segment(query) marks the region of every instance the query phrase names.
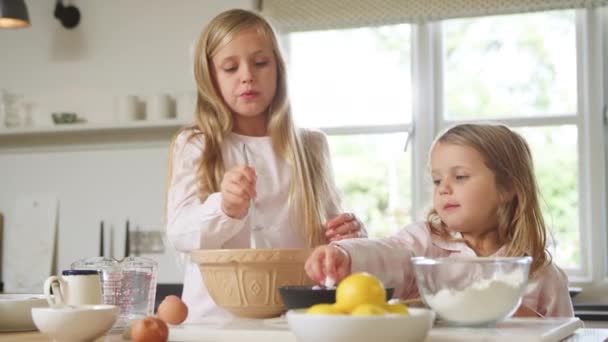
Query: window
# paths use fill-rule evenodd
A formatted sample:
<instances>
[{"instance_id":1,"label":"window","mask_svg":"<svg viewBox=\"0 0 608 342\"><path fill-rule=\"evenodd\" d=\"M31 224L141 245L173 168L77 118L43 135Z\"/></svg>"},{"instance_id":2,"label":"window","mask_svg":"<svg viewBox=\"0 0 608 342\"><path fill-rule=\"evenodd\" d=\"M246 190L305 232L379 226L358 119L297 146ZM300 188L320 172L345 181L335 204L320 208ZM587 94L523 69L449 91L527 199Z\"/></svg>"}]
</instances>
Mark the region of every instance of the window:
<instances>
[{"instance_id":1,"label":"window","mask_svg":"<svg viewBox=\"0 0 608 342\"><path fill-rule=\"evenodd\" d=\"M575 117L577 101L576 46L575 14L573 10L553 12L443 21L441 25L443 32L443 41L445 100L444 117L449 120L552 116L550 115Z\"/></svg>"},{"instance_id":2,"label":"window","mask_svg":"<svg viewBox=\"0 0 608 342\"><path fill-rule=\"evenodd\" d=\"M442 32L444 70L443 121L451 123L466 120L496 120L507 123L524 135L532 149L536 172L544 206L543 211L547 224L553 234L553 247L559 247L560 253L552 253L556 262L564 268L580 268L580 247L578 197L578 147L576 17L574 10L454 20L441 22Z\"/></svg>"},{"instance_id":3,"label":"window","mask_svg":"<svg viewBox=\"0 0 608 342\"><path fill-rule=\"evenodd\" d=\"M410 25L400 25L374 28L296 33L289 35L289 85L294 114L300 125L311 127L367 126L411 123L410 33Z\"/></svg>"},{"instance_id":4,"label":"window","mask_svg":"<svg viewBox=\"0 0 608 342\"><path fill-rule=\"evenodd\" d=\"M546 223L553 235L551 252L554 259L561 267L572 269L581 268L581 246L578 203L578 155L577 150L578 130L576 125L561 125L557 126L533 127L516 128L526 139L531 147L535 165L535 170L541 194L541 205Z\"/></svg>"},{"instance_id":5,"label":"window","mask_svg":"<svg viewBox=\"0 0 608 342\"><path fill-rule=\"evenodd\" d=\"M410 25L396 25L383 27L296 33L288 35L289 88L295 118L300 126L322 128L328 133L337 184L343 193L345 209L356 213L366 224L371 236L380 236L392 233L411 221L411 153L404 151L412 120L411 91Z\"/></svg>"},{"instance_id":6,"label":"window","mask_svg":"<svg viewBox=\"0 0 608 342\"><path fill-rule=\"evenodd\" d=\"M344 203L347 209L357 214L360 219L365 222L370 236L381 236L390 235L406 224L411 222L411 154L404 151L403 145L408 133L384 134L333 135L329 137L330 146L337 187L341 189L344 196Z\"/></svg>"},{"instance_id":7,"label":"window","mask_svg":"<svg viewBox=\"0 0 608 342\"><path fill-rule=\"evenodd\" d=\"M382 236L392 233L413 220L419 220L430 206L430 185L426 172L427 154L433 136L454 123L480 120L506 123L523 135L531 146L541 195L543 214L552 233L551 250L556 263L567 270L574 280L605 277L605 263L592 260L592 255L606 258L604 240L600 252L593 241L604 236L605 227L592 227L604 223L605 185L604 163L603 130L598 117L603 101L603 75L593 75L603 70L601 51L593 49L601 43L598 9L535 12L523 14L443 20L429 23L294 33L287 34L290 86L294 114L299 125L322 128L329 136L337 182L344 194L346 207L360 215L366 223L371 236ZM410 138L414 144L404 153L404 146Z\"/></svg>"}]
</instances>

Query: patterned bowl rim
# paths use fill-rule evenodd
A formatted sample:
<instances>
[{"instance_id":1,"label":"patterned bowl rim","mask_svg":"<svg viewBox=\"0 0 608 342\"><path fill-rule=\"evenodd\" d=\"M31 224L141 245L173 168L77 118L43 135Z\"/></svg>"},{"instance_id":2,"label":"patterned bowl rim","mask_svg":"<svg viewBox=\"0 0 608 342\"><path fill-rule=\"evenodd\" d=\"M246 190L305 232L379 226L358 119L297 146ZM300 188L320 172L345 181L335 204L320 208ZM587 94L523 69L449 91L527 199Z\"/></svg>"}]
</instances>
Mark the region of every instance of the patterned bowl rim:
<instances>
[{"instance_id":1,"label":"patterned bowl rim","mask_svg":"<svg viewBox=\"0 0 608 342\"><path fill-rule=\"evenodd\" d=\"M308 257L312 252L313 249L305 248L295 248L291 249L227 249L199 250L193 251L190 255L192 261L198 264L217 264L238 262L239 263L301 263L305 262Z\"/></svg>"}]
</instances>

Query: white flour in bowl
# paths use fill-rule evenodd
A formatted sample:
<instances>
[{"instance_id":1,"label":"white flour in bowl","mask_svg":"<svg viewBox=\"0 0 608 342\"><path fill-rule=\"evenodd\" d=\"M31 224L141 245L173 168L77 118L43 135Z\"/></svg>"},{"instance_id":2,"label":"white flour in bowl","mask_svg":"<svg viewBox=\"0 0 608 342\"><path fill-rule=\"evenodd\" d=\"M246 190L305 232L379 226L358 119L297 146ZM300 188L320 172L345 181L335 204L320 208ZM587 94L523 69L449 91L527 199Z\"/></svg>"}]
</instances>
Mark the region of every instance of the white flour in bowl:
<instances>
[{"instance_id":1,"label":"white flour in bowl","mask_svg":"<svg viewBox=\"0 0 608 342\"><path fill-rule=\"evenodd\" d=\"M426 303L445 320L461 324L481 324L493 322L503 319L514 307L519 301L521 294L521 285L524 280L521 274L515 274L520 272L513 272L500 280L494 279L485 279L472 283L468 288L459 291L445 288L432 295L430 294L425 296Z\"/></svg>"}]
</instances>

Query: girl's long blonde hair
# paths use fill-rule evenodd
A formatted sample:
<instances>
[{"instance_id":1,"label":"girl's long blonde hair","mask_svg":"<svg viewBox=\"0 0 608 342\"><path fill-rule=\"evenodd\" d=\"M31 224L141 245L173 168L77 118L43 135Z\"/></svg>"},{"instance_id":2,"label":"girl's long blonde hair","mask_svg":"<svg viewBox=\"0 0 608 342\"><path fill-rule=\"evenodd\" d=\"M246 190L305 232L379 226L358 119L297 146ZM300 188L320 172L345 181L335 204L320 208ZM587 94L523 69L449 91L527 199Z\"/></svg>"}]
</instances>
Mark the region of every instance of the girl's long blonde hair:
<instances>
[{"instance_id":1,"label":"girl's long blonde hair","mask_svg":"<svg viewBox=\"0 0 608 342\"><path fill-rule=\"evenodd\" d=\"M274 30L264 18L253 12L235 8L222 13L212 19L201 34L196 45L194 59L194 73L198 92L194 125L188 128L192 133L190 137L203 136L204 148L201 161L197 171L197 183L199 197L202 203L211 193L220 192L220 186L225 170L221 149L226 136L233 130L233 114L222 98L216 86L211 65L211 61L214 55L241 31L252 28L271 42L277 66L277 86L275 95L268 109L268 121L267 132L271 138L274 151L278 156L288 162L292 171L292 181L289 192L290 206L298 206L298 215L294 223L301 225L303 237L310 248L327 242L321 228L324 220L328 218L325 210L327 203L338 204L338 196L334 191L331 167L327 165L327 160L323 160L319 150L309 146L317 141L313 132L298 130L294 124L288 99L286 66L281 54ZM169 165L169 183L171 178L171 165Z\"/></svg>"},{"instance_id":2,"label":"girl's long blonde hair","mask_svg":"<svg viewBox=\"0 0 608 342\"><path fill-rule=\"evenodd\" d=\"M532 275L552 260L546 245L547 235L547 230L539 204L539 192L533 169L533 161L530 149L524 138L504 125L482 124L460 124L448 129L434 141L433 147L438 143L444 143L472 147L480 153L487 167L494 173L497 188L500 192L513 194L511 200L501 203L497 211L498 223L498 241L500 245L506 245L506 256L529 256L533 258L531 269ZM433 208L427 216L427 220L432 232L446 238L450 236L446 226L439 218L437 213Z\"/></svg>"}]
</instances>

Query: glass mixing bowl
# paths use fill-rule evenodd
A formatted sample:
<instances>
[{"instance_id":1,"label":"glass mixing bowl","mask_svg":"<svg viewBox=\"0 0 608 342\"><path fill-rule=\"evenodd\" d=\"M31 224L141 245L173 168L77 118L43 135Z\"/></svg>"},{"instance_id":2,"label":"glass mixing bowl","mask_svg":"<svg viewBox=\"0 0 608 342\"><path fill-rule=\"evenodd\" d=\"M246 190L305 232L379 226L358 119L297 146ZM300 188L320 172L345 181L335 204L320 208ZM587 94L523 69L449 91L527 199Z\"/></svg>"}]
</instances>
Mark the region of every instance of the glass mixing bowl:
<instances>
[{"instance_id":1,"label":"glass mixing bowl","mask_svg":"<svg viewBox=\"0 0 608 342\"><path fill-rule=\"evenodd\" d=\"M511 316L520 305L522 296L527 286L531 257L461 257L439 258L415 257L411 259L414 267L418 289L423 300L442 319L451 325L477 326L494 324Z\"/></svg>"}]
</instances>

